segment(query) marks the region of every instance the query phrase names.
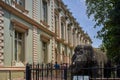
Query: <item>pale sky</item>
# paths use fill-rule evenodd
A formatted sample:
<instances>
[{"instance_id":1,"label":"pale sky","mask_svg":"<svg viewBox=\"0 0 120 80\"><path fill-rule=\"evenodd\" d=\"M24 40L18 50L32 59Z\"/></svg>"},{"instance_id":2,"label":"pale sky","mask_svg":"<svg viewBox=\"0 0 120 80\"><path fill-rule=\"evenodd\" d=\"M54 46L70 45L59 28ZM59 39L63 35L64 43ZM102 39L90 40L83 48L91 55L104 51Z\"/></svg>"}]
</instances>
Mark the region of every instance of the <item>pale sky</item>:
<instances>
[{"instance_id":1,"label":"pale sky","mask_svg":"<svg viewBox=\"0 0 120 80\"><path fill-rule=\"evenodd\" d=\"M92 19L93 18L88 19L86 12L85 0L63 0L64 4L68 6L67 7L70 11L71 13L72 11L72 15L76 18L77 21L85 32L87 32L91 39L93 43L92 42L92 46L98 48L96 47L100 47L99 46L102 42L102 41L94 37L97 35L97 31L101 28L100 27L94 28L93 27L95 23Z\"/></svg>"}]
</instances>

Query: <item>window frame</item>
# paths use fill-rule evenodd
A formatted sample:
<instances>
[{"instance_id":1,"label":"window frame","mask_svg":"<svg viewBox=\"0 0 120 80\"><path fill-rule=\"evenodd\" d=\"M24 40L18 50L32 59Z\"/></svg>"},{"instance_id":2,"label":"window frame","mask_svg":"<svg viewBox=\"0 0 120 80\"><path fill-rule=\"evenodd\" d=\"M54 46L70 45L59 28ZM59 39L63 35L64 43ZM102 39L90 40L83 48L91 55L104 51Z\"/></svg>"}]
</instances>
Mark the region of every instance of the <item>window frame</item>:
<instances>
[{"instance_id":1,"label":"window frame","mask_svg":"<svg viewBox=\"0 0 120 80\"><path fill-rule=\"evenodd\" d=\"M14 46L14 59L16 62L22 62L23 63L25 62L25 33L24 32L21 32L16 29L14 30L14 44L15 46ZM18 43L21 42L21 50L22 50L20 55L23 55L23 56L19 57L19 54L18 54L18 46L20 45ZM19 34L21 34L22 35L22 39L21 40L19 39ZM20 60L20 58L23 58L23 61ZM15 43L15 41L17 41L17 44ZM16 50L15 48L17 48L17 51ZM16 32L17 32L17 35L16 35ZM16 36L17 36L17 39ZM16 46L17 45L17 46ZM16 52L17 52L17 53Z\"/></svg>"},{"instance_id":2,"label":"window frame","mask_svg":"<svg viewBox=\"0 0 120 80\"><path fill-rule=\"evenodd\" d=\"M13 2L16 8L22 11L23 12L28 13L29 11L25 9L26 2L27 1L23 0L24 1L24 5L23 6L19 4L17 0L14 0Z\"/></svg>"},{"instance_id":3,"label":"window frame","mask_svg":"<svg viewBox=\"0 0 120 80\"><path fill-rule=\"evenodd\" d=\"M21 6L25 8L25 0L15 0L16 3ZM23 5L20 4L21 1Z\"/></svg>"},{"instance_id":4,"label":"window frame","mask_svg":"<svg viewBox=\"0 0 120 80\"><path fill-rule=\"evenodd\" d=\"M43 59L43 63L45 63L45 65L48 61L48 47L47 42L42 41L42 51ZM47 58L46 59L46 57L47 57Z\"/></svg>"},{"instance_id":5,"label":"window frame","mask_svg":"<svg viewBox=\"0 0 120 80\"><path fill-rule=\"evenodd\" d=\"M43 0L42 0L42 4L43 16L43 21L46 23L48 23L48 5L47 1Z\"/></svg>"},{"instance_id":6,"label":"window frame","mask_svg":"<svg viewBox=\"0 0 120 80\"><path fill-rule=\"evenodd\" d=\"M58 38L59 34L59 17L56 13L54 17L55 19L55 32Z\"/></svg>"},{"instance_id":7,"label":"window frame","mask_svg":"<svg viewBox=\"0 0 120 80\"><path fill-rule=\"evenodd\" d=\"M65 35L64 29L65 30L64 28L65 26L64 22L61 22L61 39L65 40L64 39L64 35Z\"/></svg>"},{"instance_id":8,"label":"window frame","mask_svg":"<svg viewBox=\"0 0 120 80\"><path fill-rule=\"evenodd\" d=\"M40 39L41 39L41 42L42 44L41 47L42 47L42 53L43 53L43 43L46 43L46 49L47 49L46 51L47 59L49 55L48 55L48 46L50 42L50 36L44 34L40 34ZM47 60L44 60L44 58L43 58L43 61L44 63L48 63L48 59ZM42 54L42 56L46 56L44 54ZM45 59L46 59L46 58ZM46 61L46 62L45 62Z\"/></svg>"},{"instance_id":9,"label":"window frame","mask_svg":"<svg viewBox=\"0 0 120 80\"><path fill-rule=\"evenodd\" d=\"M28 28L29 30L28 26L27 26L21 22L17 21L16 19L12 19L11 21L13 30L13 35L14 33L13 38L13 45L12 50L13 48L12 59L12 65L15 66L20 66L16 64L18 63L22 63L22 65L20 64L22 66L25 64L26 60L26 52L25 54L26 50L25 47L26 49L26 35L28 35ZM17 32L23 33L24 39L24 44L23 42L24 46L23 49L24 47L24 61L22 62L23 61L19 61L19 62L15 60L15 55L14 57L15 53L15 31L19 31Z\"/></svg>"}]
</instances>

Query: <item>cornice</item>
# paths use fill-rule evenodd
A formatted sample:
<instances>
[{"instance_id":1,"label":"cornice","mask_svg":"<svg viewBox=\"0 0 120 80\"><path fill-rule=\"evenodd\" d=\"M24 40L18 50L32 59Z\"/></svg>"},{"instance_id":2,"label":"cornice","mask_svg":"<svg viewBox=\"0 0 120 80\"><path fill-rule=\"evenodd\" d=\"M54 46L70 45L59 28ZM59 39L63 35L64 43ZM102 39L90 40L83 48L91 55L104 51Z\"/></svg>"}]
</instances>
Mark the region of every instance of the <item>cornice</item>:
<instances>
[{"instance_id":1,"label":"cornice","mask_svg":"<svg viewBox=\"0 0 120 80\"><path fill-rule=\"evenodd\" d=\"M54 39L58 42L62 43L64 45L69 46L68 42L65 40L57 37Z\"/></svg>"},{"instance_id":2,"label":"cornice","mask_svg":"<svg viewBox=\"0 0 120 80\"><path fill-rule=\"evenodd\" d=\"M65 41L63 39L56 37L55 36L55 40L58 42L63 43Z\"/></svg>"},{"instance_id":3,"label":"cornice","mask_svg":"<svg viewBox=\"0 0 120 80\"><path fill-rule=\"evenodd\" d=\"M46 28L44 27L40 24L34 20L27 16L23 14L14 8L7 4L3 1L0 1L0 6L4 9L8 11L22 19L31 24L42 30L48 34L52 35L50 36L55 36L55 33L54 33Z\"/></svg>"},{"instance_id":4,"label":"cornice","mask_svg":"<svg viewBox=\"0 0 120 80\"><path fill-rule=\"evenodd\" d=\"M11 21L14 25L19 26L24 29L27 30L29 29L27 25L26 27L26 25L22 23L17 21L18 20L12 19Z\"/></svg>"},{"instance_id":5,"label":"cornice","mask_svg":"<svg viewBox=\"0 0 120 80\"><path fill-rule=\"evenodd\" d=\"M46 42L50 42L50 37L44 34L41 34L40 36L41 40Z\"/></svg>"}]
</instances>

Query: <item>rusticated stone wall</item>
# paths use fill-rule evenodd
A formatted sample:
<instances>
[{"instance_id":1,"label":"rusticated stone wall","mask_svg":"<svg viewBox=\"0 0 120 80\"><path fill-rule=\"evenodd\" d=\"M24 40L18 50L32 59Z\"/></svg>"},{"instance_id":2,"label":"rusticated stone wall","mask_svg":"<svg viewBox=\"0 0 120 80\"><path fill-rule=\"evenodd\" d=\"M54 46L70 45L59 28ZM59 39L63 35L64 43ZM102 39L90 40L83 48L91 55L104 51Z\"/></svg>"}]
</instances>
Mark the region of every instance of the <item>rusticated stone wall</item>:
<instances>
[{"instance_id":1,"label":"rusticated stone wall","mask_svg":"<svg viewBox=\"0 0 120 80\"><path fill-rule=\"evenodd\" d=\"M37 27L35 26L33 26L33 62L36 63L38 59L38 58L37 55L38 57L37 50L37 34L38 36L37 31ZM33 10L32 8L33 19L36 21L38 21L38 8L39 6L38 7L38 3L39 5L38 0L33 0Z\"/></svg>"},{"instance_id":2,"label":"rusticated stone wall","mask_svg":"<svg viewBox=\"0 0 120 80\"><path fill-rule=\"evenodd\" d=\"M4 55L3 57L4 51L4 25L3 27L4 23L3 25L4 21L3 19L4 19L3 15L4 17L4 13L2 7L0 7L0 66L3 66L4 64L3 60L4 62Z\"/></svg>"}]
</instances>

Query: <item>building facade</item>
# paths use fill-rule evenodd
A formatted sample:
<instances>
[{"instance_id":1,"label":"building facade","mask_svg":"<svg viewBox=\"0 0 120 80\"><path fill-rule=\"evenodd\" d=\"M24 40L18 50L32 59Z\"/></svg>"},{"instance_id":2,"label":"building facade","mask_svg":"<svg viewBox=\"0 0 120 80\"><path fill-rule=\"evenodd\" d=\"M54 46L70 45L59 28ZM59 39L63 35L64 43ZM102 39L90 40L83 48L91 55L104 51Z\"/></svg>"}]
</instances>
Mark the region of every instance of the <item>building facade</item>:
<instances>
[{"instance_id":1,"label":"building facade","mask_svg":"<svg viewBox=\"0 0 120 80\"><path fill-rule=\"evenodd\" d=\"M71 55L72 57L74 51L74 47L79 44L84 44L91 45L92 42L90 38L87 33L84 32L76 20L72 15L72 13L68 10L66 5L60 0L0 0L0 70L6 71L6 72L2 72L0 71L0 78L3 80L11 79L15 78L19 76L23 77L25 73L12 73L9 71L14 70L24 70L25 68L26 63L32 63L36 64L41 63L47 64L48 63L54 63L57 61L59 64L64 63L71 63ZM9 73L7 73L8 70Z\"/></svg>"},{"instance_id":2,"label":"building facade","mask_svg":"<svg viewBox=\"0 0 120 80\"><path fill-rule=\"evenodd\" d=\"M72 15L72 13L68 10L66 5L60 0L0 0L0 66L3 67L25 67L26 63L36 63L34 64L41 63L45 63L45 64L57 61L59 64L64 63L70 63L71 61L71 57L73 53L74 47L79 44L84 44L91 45L92 42L90 38L87 33L84 32L76 20Z\"/></svg>"}]
</instances>

